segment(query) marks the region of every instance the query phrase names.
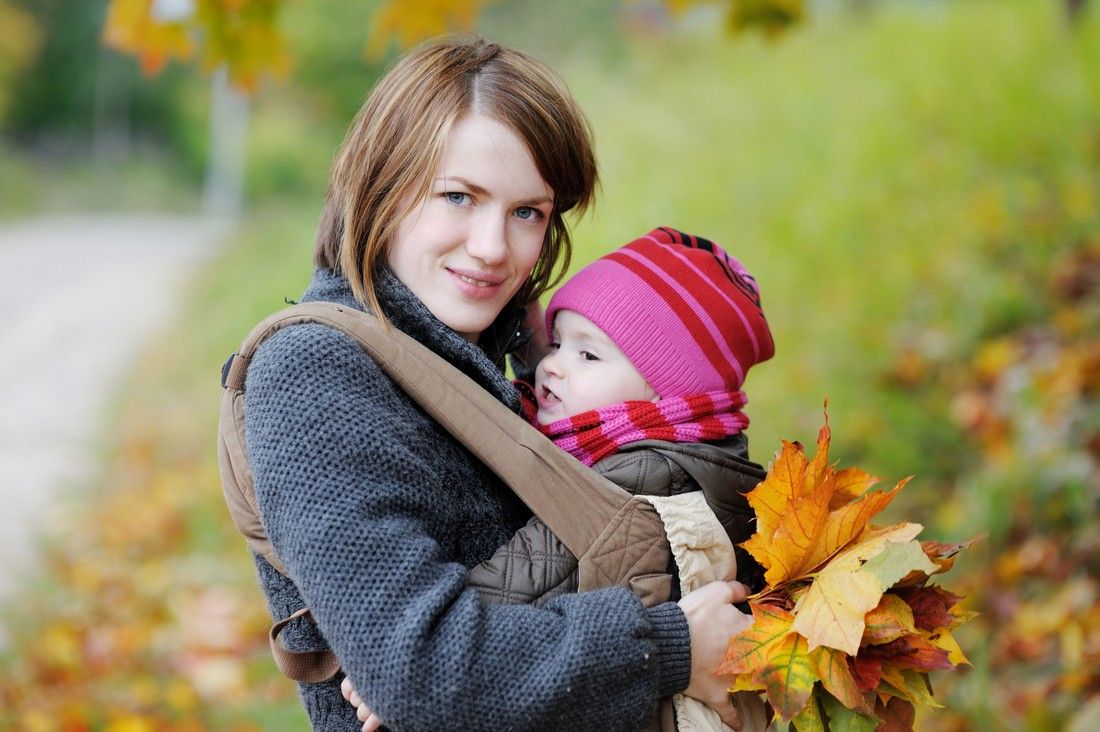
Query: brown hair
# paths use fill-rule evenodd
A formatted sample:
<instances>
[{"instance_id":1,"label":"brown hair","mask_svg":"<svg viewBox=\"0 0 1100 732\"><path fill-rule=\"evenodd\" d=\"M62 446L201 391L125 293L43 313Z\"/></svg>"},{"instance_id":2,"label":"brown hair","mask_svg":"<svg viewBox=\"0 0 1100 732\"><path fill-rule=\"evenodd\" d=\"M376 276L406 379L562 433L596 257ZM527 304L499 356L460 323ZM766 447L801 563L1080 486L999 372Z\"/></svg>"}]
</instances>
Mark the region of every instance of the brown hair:
<instances>
[{"instance_id":1,"label":"brown hair","mask_svg":"<svg viewBox=\"0 0 1100 732\"><path fill-rule=\"evenodd\" d=\"M432 40L409 52L377 83L350 128L335 162L318 231L314 264L340 271L349 279L355 297L384 320L374 287L373 273L406 210L401 203L422 200L440 160L447 135L456 119L469 112L488 115L512 129L525 143L540 174L554 192L554 203L541 253L529 277L517 295L518 302L534 300L560 280L569 263L573 245L562 215L571 210L582 212L591 201L596 183L596 169L588 123L558 77L547 66L520 52L475 37L451 36Z\"/></svg>"}]
</instances>

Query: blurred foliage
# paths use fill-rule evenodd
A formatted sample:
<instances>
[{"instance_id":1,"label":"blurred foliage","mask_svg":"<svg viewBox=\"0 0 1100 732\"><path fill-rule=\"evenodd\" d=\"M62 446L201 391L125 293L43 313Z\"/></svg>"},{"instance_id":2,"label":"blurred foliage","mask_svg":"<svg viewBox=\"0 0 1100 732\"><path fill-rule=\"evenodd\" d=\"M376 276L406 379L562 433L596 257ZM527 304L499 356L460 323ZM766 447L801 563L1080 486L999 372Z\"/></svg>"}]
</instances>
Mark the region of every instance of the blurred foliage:
<instances>
[{"instance_id":1,"label":"blurred foliage","mask_svg":"<svg viewBox=\"0 0 1100 732\"><path fill-rule=\"evenodd\" d=\"M1092 730L1100 713L1100 567L1100 423L1100 16L1090 8L1070 28L1057 2L875 3L869 12L820 14L777 44L750 34L730 43L722 5L688 8L675 24L658 4L591 0L562 7L527 0L488 5L478 20L495 39L538 47L567 80L594 125L603 184L597 211L576 225L576 267L655 225L673 225L720 241L757 275L777 345L777 357L753 370L747 385L753 455L765 463L781 438L804 439L816 432L822 398L829 396L836 459L888 476L917 476L890 510L946 542L989 533L957 563L951 583L981 615L958 632L974 670L931 678L947 708L917 719L924 730ZM50 556L51 573L8 611L14 640L0 664L0 728L69 729L295 728L303 725L291 685L275 677L263 645L264 610L243 546L222 513L213 449L218 366L251 324L301 291L309 270L309 245L331 154L382 63L363 60L368 13L351 2L287 3L282 18L296 59L285 86L262 86L254 99L250 185L258 205L238 238L204 274L183 318L145 358L108 431L118 443L93 493ZM0 176L35 178L38 170L0 155ZM195 607L208 615L214 641L188 630ZM43 31L37 69L59 28L32 14ZM68 8L79 26L79 4L48 0L38 8ZM152 85L173 79L171 65Z\"/></svg>"},{"instance_id":2,"label":"blurred foliage","mask_svg":"<svg viewBox=\"0 0 1100 732\"><path fill-rule=\"evenodd\" d=\"M108 0L9 0L31 23L31 35L41 38L35 52L23 62L21 70L12 80L0 79L0 95L8 99L7 110L0 109L0 128L8 142L40 158L43 164L95 156L98 162L115 164L138 156L168 156L176 176L194 186L200 178L205 164L205 103L198 80L181 69L171 69L154 80L145 79L130 61L102 48L99 37ZM22 180L7 179L8 185L26 185ZM0 23L0 38L8 30Z\"/></svg>"},{"instance_id":3,"label":"blurred foliage","mask_svg":"<svg viewBox=\"0 0 1100 732\"><path fill-rule=\"evenodd\" d=\"M2 119L8 102L8 89L12 79L16 78L22 71L28 60L36 52L41 40L41 31L29 14L8 0L0 0L0 119Z\"/></svg>"},{"instance_id":4,"label":"blurred foliage","mask_svg":"<svg viewBox=\"0 0 1100 732\"><path fill-rule=\"evenodd\" d=\"M290 57L278 21L282 0L196 0L184 3L159 3L152 0L110 0L102 38L109 47L138 56L143 71L150 75L160 72L170 59L189 60L197 55L201 67L208 72L224 65L228 69L231 80L242 89L254 91L264 73L284 77L290 67Z\"/></svg>"},{"instance_id":5,"label":"blurred foliage","mask_svg":"<svg viewBox=\"0 0 1100 732\"><path fill-rule=\"evenodd\" d=\"M172 59L187 61L198 56L201 67L208 72L224 64L234 85L243 90L254 93L264 73L284 78L291 64L290 47L278 19L287 4L284 0L193 0L194 10L189 3L159 3L154 0L110 0L103 36L104 42L114 49L137 56L145 73L156 74ZM374 6L365 48L369 58L379 59L394 46L400 50L445 32L473 30L486 7L503 0L374 0L367 4ZM647 0L645 4L666 7L677 15L696 5L720 6L727 16L726 25L732 32L756 27L773 36L804 18L804 0ZM638 0L621 0L628 4Z\"/></svg>"}]
</instances>

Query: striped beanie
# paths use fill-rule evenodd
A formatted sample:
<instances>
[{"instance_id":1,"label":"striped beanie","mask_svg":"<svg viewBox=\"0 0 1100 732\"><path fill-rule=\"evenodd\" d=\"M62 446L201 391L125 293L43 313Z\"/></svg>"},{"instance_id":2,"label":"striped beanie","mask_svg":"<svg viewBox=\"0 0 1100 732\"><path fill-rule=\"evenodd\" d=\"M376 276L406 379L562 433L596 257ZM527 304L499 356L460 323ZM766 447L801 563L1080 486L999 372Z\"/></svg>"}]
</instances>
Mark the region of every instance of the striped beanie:
<instances>
[{"instance_id":1,"label":"striped beanie","mask_svg":"<svg viewBox=\"0 0 1100 732\"><path fill-rule=\"evenodd\" d=\"M662 226L584 267L557 290L546 311L547 330L551 330L557 310L572 310L589 319L610 337L662 398L719 390L740 391L749 368L774 356L774 343L762 309L757 282L740 263L711 241Z\"/></svg>"}]
</instances>

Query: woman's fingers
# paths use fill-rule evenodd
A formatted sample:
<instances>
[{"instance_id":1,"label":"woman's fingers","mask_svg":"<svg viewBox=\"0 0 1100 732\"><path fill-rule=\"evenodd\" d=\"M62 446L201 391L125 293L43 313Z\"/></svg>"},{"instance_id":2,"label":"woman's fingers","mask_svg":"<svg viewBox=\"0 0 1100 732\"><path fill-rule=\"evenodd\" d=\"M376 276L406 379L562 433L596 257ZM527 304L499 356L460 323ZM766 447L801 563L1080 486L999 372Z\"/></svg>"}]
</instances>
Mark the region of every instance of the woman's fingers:
<instances>
[{"instance_id":1,"label":"woman's fingers","mask_svg":"<svg viewBox=\"0 0 1100 732\"><path fill-rule=\"evenodd\" d=\"M349 677L345 676L340 685L341 692L346 701L351 701L351 694L355 691Z\"/></svg>"},{"instance_id":2,"label":"woman's fingers","mask_svg":"<svg viewBox=\"0 0 1100 732\"><path fill-rule=\"evenodd\" d=\"M744 601L748 596L748 588L742 583L735 581L728 581L725 583L729 586L731 593L731 603L738 603Z\"/></svg>"},{"instance_id":3,"label":"woman's fingers","mask_svg":"<svg viewBox=\"0 0 1100 732\"><path fill-rule=\"evenodd\" d=\"M341 682L340 686L341 692L346 701L356 708L356 713L357 719L363 723L362 728L363 732L373 732L381 728L382 722L365 703L347 676Z\"/></svg>"},{"instance_id":4,"label":"woman's fingers","mask_svg":"<svg viewBox=\"0 0 1100 732\"><path fill-rule=\"evenodd\" d=\"M680 600L679 604L687 619L691 641L691 678L685 694L699 700L716 711L726 724L738 730L741 724L740 717L728 692L732 677L720 676L713 672L723 662L730 639L751 625L752 617L737 610L732 604L746 598L746 588L738 582L716 581L690 592Z\"/></svg>"}]
</instances>

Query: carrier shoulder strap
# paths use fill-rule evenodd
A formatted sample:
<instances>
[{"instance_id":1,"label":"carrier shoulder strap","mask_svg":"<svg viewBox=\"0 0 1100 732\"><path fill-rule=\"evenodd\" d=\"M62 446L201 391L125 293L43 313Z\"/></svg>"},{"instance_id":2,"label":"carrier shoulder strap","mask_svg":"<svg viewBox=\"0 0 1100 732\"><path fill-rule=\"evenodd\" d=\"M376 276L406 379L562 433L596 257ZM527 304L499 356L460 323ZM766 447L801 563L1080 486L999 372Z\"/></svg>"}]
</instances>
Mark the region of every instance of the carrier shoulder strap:
<instances>
[{"instance_id":1,"label":"carrier shoulder strap","mask_svg":"<svg viewBox=\"0 0 1100 732\"><path fill-rule=\"evenodd\" d=\"M579 590L619 584L632 588L648 606L667 599L672 586L668 570L669 547L660 518L651 504L634 496L580 464L455 367L405 333L384 326L371 314L332 303L314 302L292 306L265 319L251 331L223 369L223 394L218 442L223 488L232 519L251 547L285 575L286 569L272 548L259 515L252 474L244 444L244 385L248 364L261 343L281 328L302 323L319 323L341 331L354 338L395 383L497 475L554 532L579 560Z\"/></svg>"}]
</instances>

